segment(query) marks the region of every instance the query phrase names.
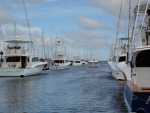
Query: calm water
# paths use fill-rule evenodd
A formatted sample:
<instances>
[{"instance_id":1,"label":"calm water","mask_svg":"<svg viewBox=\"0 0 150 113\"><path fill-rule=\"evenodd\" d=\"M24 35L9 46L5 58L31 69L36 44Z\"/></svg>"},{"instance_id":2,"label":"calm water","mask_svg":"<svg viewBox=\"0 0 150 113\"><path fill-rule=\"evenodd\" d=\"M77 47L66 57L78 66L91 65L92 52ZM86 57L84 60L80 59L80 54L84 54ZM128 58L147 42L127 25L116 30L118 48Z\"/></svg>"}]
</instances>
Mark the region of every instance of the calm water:
<instances>
[{"instance_id":1,"label":"calm water","mask_svg":"<svg viewBox=\"0 0 150 113\"><path fill-rule=\"evenodd\" d=\"M87 66L77 67L73 67L69 69L65 70L51 70L43 71L41 75L33 76L22 78L0 78L0 113L127 113L127 109L124 102L123 98L123 94L124 82L122 81L117 81L112 77L111 72L107 63L105 62L100 62L100 68L91 68Z\"/></svg>"}]
</instances>

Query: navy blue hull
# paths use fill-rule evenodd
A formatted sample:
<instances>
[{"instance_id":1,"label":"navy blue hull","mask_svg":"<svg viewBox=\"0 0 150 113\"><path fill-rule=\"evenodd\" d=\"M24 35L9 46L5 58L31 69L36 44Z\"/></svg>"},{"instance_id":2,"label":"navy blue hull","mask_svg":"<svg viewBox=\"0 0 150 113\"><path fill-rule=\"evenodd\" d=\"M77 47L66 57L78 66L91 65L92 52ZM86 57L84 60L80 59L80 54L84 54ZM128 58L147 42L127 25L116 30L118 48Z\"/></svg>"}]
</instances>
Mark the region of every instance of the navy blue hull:
<instances>
[{"instance_id":1,"label":"navy blue hull","mask_svg":"<svg viewBox=\"0 0 150 113\"><path fill-rule=\"evenodd\" d=\"M150 113L150 92L135 92L127 85L129 84L126 84L125 89L124 95L128 106L131 112L137 112L139 108L140 109L142 109L146 112L144 113Z\"/></svg>"}]
</instances>

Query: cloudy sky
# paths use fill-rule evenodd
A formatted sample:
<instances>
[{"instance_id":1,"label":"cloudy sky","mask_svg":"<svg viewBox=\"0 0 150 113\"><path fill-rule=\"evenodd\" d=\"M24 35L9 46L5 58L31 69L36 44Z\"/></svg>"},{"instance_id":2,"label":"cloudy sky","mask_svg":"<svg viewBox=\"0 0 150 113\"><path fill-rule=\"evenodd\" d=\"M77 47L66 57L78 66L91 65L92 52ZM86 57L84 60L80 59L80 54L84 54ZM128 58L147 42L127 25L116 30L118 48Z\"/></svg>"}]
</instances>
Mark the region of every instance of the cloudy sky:
<instances>
[{"instance_id":1,"label":"cloudy sky","mask_svg":"<svg viewBox=\"0 0 150 113\"><path fill-rule=\"evenodd\" d=\"M38 50L41 49L42 32L42 28L43 30L44 38L46 46L46 52L50 47L48 44L52 43L55 37L62 37L65 41L67 45L67 50L68 54L74 56L75 54L79 54L83 57L87 57L88 52L92 51L96 51L99 60L108 60L110 53L112 43L115 39L117 31L117 26L120 8L121 4L121 0L24 0L25 2L28 19L31 31L31 35L32 39L35 43L35 51L39 54ZM27 27L27 22L24 8L22 0L0 0L0 23L2 28L0 38L6 40L14 38L14 23L16 23L16 34L21 38L28 39L29 35ZM127 35L128 9L129 11L128 4L128 0L122 0L123 4L121 14L121 19L119 29L119 37L126 37ZM137 0L131 0L133 6L136 4Z\"/></svg>"}]
</instances>

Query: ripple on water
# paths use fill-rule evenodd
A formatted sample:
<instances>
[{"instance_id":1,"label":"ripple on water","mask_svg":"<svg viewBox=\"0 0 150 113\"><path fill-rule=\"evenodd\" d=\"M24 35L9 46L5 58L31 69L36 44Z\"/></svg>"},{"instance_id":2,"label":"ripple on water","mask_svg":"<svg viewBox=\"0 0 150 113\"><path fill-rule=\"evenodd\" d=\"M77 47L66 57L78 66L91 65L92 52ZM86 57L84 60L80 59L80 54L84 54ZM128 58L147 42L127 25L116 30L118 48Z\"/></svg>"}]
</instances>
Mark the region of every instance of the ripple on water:
<instances>
[{"instance_id":1,"label":"ripple on water","mask_svg":"<svg viewBox=\"0 0 150 113\"><path fill-rule=\"evenodd\" d=\"M123 98L123 94L124 82L122 81L117 81L112 77L111 72L107 63L105 62L100 62L100 66L97 68L91 68L87 65L88 66L73 67L69 69L65 70L50 70L44 71L41 75L22 78L4 78L0 79L0 107L0 112L5 113L127 113L127 110L125 106Z\"/></svg>"}]
</instances>

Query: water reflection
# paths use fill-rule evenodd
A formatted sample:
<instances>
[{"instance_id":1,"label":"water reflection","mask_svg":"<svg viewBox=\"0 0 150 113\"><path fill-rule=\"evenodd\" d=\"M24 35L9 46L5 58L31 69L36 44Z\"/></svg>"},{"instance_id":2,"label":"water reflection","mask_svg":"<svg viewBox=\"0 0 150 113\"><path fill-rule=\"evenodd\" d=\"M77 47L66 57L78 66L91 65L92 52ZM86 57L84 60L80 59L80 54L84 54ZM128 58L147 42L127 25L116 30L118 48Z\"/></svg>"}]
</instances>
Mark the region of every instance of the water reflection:
<instances>
[{"instance_id":1,"label":"water reflection","mask_svg":"<svg viewBox=\"0 0 150 113\"><path fill-rule=\"evenodd\" d=\"M45 74L30 77L22 78L0 78L0 106L0 112L5 113L100 113L104 112L113 113L128 113L123 99L123 93L124 81L118 81L114 80L112 76L109 68L106 62L101 62L100 68L89 68L88 66L76 67L71 68L67 70L58 70L60 71L52 70L44 71Z\"/></svg>"}]
</instances>

